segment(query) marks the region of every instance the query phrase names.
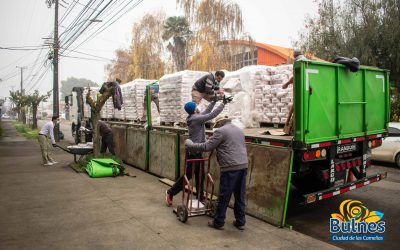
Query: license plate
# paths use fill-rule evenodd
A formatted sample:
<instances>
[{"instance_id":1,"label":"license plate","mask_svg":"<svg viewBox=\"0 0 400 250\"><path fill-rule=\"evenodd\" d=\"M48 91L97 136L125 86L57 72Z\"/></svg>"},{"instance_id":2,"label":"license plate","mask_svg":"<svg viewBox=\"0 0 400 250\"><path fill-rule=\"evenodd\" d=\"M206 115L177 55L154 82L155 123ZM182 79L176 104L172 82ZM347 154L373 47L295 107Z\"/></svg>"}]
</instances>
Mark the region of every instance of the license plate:
<instances>
[{"instance_id":1,"label":"license plate","mask_svg":"<svg viewBox=\"0 0 400 250\"><path fill-rule=\"evenodd\" d=\"M357 151L358 147L357 149L357 144L355 143L351 143L353 144L338 145L337 148L337 154L339 154L347 152Z\"/></svg>"}]
</instances>

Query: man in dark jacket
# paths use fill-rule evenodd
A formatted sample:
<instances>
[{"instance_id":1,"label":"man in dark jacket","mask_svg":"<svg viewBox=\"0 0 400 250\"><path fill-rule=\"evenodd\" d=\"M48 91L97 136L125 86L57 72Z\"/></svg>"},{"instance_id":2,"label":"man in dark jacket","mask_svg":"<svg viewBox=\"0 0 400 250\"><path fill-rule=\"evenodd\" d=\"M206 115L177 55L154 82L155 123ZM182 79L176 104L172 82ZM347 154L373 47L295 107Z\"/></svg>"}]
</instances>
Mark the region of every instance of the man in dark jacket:
<instances>
[{"instance_id":1,"label":"man in dark jacket","mask_svg":"<svg viewBox=\"0 0 400 250\"><path fill-rule=\"evenodd\" d=\"M216 71L215 75L211 73L202 77L195 82L192 88L192 101L198 104L200 103L200 102L203 98L210 102L215 96L217 94L223 95L223 90L219 85L225 76L225 73L222 71Z\"/></svg>"},{"instance_id":2,"label":"man in dark jacket","mask_svg":"<svg viewBox=\"0 0 400 250\"><path fill-rule=\"evenodd\" d=\"M206 110L200 113L196 106L197 106L195 102L190 102L186 103L184 108L188 114L187 121L189 136L192 142L200 143L205 142L205 123L210 120L218 116L222 111L224 107L225 103L221 103L214 111L213 109L217 101L213 100L207 107ZM200 201L204 198L203 196L204 170L199 162L196 162L194 168L197 196ZM182 190L184 177L182 175L175 183L171 188L166 191L166 202L167 206L171 206L173 197L177 194ZM202 159L203 157L202 152L190 152L189 150L187 159ZM187 167L186 175L189 180L192 178L192 164L188 164ZM200 178L200 172L202 169L201 176L201 181Z\"/></svg>"},{"instance_id":3,"label":"man in dark jacket","mask_svg":"<svg viewBox=\"0 0 400 250\"><path fill-rule=\"evenodd\" d=\"M244 226L246 222L245 217L245 198L246 180L248 164L247 152L245 142L245 137L241 129L232 124L230 120L226 117L218 117L216 120L215 129L213 136L203 143L195 143L189 139L186 140L185 145L187 149L195 151L211 151L216 149L217 153L217 159L220 166L221 175L220 180L219 197L217 209L214 219L208 223L209 226L217 229L222 229L225 223L226 211L232 194L233 192L235 200L234 207L235 220L232 224L240 230L244 230Z\"/></svg>"},{"instance_id":4,"label":"man in dark jacket","mask_svg":"<svg viewBox=\"0 0 400 250\"><path fill-rule=\"evenodd\" d=\"M109 152L113 155L115 155L114 149L113 134L111 129L108 125L108 124L103 121L99 120L98 123L99 129L99 133L101 137L101 148L100 153L104 154L108 147Z\"/></svg>"}]
</instances>

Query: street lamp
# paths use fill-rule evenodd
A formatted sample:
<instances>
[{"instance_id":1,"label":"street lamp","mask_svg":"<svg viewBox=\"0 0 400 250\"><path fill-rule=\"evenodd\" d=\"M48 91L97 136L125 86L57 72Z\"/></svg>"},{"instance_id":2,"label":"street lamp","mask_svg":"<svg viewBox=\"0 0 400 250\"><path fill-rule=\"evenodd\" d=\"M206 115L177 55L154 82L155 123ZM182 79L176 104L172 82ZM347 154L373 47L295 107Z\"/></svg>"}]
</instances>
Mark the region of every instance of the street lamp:
<instances>
[{"instance_id":1,"label":"street lamp","mask_svg":"<svg viewBox=\"0 0 400 250\"><path fill-rule=\"evenodd\" d=\"M59 35L61 36L65 33L69 31L79 25L83 23L84 22L97 23L102 22L102 20L96 19L87 19L83 20L77 23L73 26L69 28L60 25L60 26L68 29L64 30L62 34Z\"/></svg>"}]
</instances>

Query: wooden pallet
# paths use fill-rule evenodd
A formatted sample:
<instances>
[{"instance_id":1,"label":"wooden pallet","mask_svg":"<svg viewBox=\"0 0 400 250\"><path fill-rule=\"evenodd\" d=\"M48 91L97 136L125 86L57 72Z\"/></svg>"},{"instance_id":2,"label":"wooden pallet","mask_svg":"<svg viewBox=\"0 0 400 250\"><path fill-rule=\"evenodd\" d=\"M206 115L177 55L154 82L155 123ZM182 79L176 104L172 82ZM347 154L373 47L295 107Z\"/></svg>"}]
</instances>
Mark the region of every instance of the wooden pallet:
<instances>
[{"instance_id":1,"label":"wooden pallet","mask_svg":"<svg viewBox=\"0 0 400 250\"><path fill-rule=\"evenodd\" d=\"M264 122L260 122L260 127L269 127L280 128L284 128L285 124L278 123Z\"/></svg>"},{"instance_id":2,"label":"wooden pallet","mask_svg":"<svg viewBox=\"0 0 400 250\"><path fill-rule=\"evenodd\" d=\"M206 129L212 129L214 125L214 123L212 122L206 122L205 125Z\"/></svg>"},{"instance_id":3,"label":"wooden pallet","mask_svg":"<svg viewBox=\"0 0 400 250\"><path fill-rule=\"evenodd\" d=\"M187 126L186 122L180 122L179 121L178 126L182 128L186 128Z\"/></svg>"},{"instance_id":4,"label":"wooden pallet","mask_svg":"<svg viewBox=\"0 0 400 250\"><path fill-rule=\"evenodd\" d=\"M174 126L174 122L160 122L160 125L163 126Z\"/></svg>"}]
</instances>

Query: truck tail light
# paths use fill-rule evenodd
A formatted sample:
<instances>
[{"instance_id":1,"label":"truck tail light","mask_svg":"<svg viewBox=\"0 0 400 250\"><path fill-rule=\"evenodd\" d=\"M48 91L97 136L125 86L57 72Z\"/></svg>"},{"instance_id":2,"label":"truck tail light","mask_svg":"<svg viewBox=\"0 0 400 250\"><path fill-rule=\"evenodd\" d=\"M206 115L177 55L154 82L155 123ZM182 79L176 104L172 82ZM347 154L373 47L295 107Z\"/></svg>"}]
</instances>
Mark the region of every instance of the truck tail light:
<instances>
[{"instance_id":1,"label":"truck tail light","mask_svg":"<svg viewBox=\"0 0 400 250\"><path fill-rule=\"evenodd\" d=\"M317 149L319 150L315 150L304 152L303 157L304 160L306 161L318 159L322 159L326 157L327 152L326 149Z\"/></svg>"}]
</instances>

